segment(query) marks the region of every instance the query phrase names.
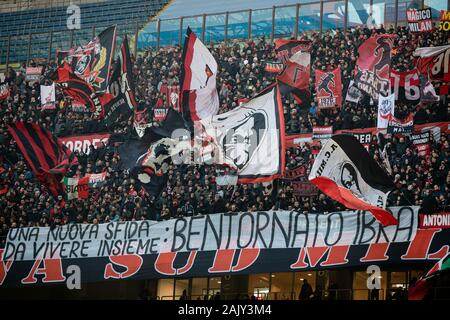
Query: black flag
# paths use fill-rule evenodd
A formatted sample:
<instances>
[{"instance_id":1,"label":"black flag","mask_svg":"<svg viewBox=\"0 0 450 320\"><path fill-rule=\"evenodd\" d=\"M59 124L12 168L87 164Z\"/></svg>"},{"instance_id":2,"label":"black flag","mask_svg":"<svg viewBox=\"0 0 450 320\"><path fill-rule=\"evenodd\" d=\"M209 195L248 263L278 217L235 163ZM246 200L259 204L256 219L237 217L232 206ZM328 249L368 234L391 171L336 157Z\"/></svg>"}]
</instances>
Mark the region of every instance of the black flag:
<instances>
[{"instance_id":1,"label":"black flag","mask_svg":"<svg viewBox=\"0 0 450 320\"><path fill-rule=\"evenodd\" d=\"M315 160L309 176L309 180L320 188L319 189L330 197L348 207L346 208L370 211L381 224L386 225L397 224L397 220L389 212L385 210L387 201L388 194L394 189L394 185L391 179L365 149L353 135L340 134L328 139Z\"/></svg>"}]
</instances>

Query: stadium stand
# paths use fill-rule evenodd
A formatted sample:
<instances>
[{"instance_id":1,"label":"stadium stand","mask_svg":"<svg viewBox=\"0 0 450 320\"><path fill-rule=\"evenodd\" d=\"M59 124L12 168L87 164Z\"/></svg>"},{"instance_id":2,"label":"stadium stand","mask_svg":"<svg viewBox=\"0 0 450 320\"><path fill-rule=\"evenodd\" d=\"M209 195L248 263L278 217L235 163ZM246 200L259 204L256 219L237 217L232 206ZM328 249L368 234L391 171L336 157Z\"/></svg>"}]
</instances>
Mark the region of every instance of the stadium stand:
<instances>
[{"instance_id":1,"label":"stadium stand","mask_svg":"<svg viewBox=\"0 0 450 320\"><path fill-rule=\"evenodd\" d=\"M276 76L265 72L266 63L276 60L273 38L294 38L312 41L310 90L314 100L307 106L302 106L292 97L282 97L286 134L292 136L311 134L313 126L332 126L334 130L359 130L377 127L377 108L367 102L344 102L342 107L318 112L313 71L340 67L344 97L352 79L360 45L374 33L396 34L391 65L392 70L405 71L413 69L412 52L419 47L448 45L448 33L437 30L418 35L409 31L404 22L394 14L417 5L415 1L388 1L384 7L383 20L372 27L366 24L369 15L363 1L354 0L317 3L283 1L288 7L263 7L266 3L279 4L275 1L262 1L251 14L247 4L230 1L230 7L212 0L203 13L199 1L185 2L177 0L165 12L153 19L169 1L78 1L85 16L82 29L72 34L65 29L65 7L69 1L46 1L45 5L36 1L7 1L9 9L2 5L0 23L0 64L11 63L4 75L10 89L9 97L0 102L0 249L5 243L6 236L11 229L27 227L49 227L77 223L86 225L113 222L137 221L146 219L158 221L218 213L256 212L277 209L319 214L345 210L344 206L320 192L306 196L296 194L293 182L289 180L279 181L272 190L262 184L221 186L216 183L218 174L214 165L169 165L167 182L158 198L150 194L123 168L117 145L111 142L89 152L74 151L80 164L69 169L68 177L107 172L104 186L92 189L87 199L54 198L45 186L39 182L6 127L18 121L37 123L61 138L103 133L119 135L127 139L136 138L132 115L107 128L88 112L75 112L71 101L58 90L56 95L57 109L41 111L40 86L49 83L45 77L34 83L25 80L26 66L42 65L46 76L56 70L55 51L84 43L111 24L119 24L118 46L124 34L133 35L140 30L132 60L137 95L141 106L149 110L147 122L156 127L160 125L153 109L170 107L169 88L179 86L183 36L188 25L205 41L218 64L217 86L220 102L219 114L237 108L240 100L250 98L274 82ZM447 213L450 208L450 138L448 131L450 104L447 84L439 80L432 81L441 101L427 104L415 104L400 101L396 102L395 117L402 119L412 113L415 125L439 129L430 142L427 156L421 155L410 138L387 135L383 142L374 133L368 146L369 154L382 165L381 152L392 167L391 176L397 189L389 195L388 206L418 206L423 214ZM354 286L350 289L330 283L327 288L327 299L367 298L369 292L366 287L358 288L355 283L366 285L366 273L360 268L334 278ZM308 173L317 152L312 144L287 147L285 157L287 171L303 166ZM307 293L303 298L300 282L313 275L308 271L282 275L287 279L286 292L262 291L258 298L264 299L285 296L291 299L311 299ZM163 279L168 284L152 290L152 297L172 299L187 296L176 286L186 280ZM406 299L405 289L413 276L418 276L424 269L422 265L400 269L406 275L397 284L402 285L396 299ZM220 292L220 277L209 277L206 292L189 293L190 297L212 299ZM384 284L380 299L392 297L397 289ZM273 273L267 273L267 289L277 282ZM233 13L211 12L215 4L218 8L239 10ZM320 288L313 279L314 297L323 298ZM397 268L383 270L384 282L387 274L394 279ZM115 294L114 290L105 289L105 295ZM337 15L343 4L345 10L342 15ZM181 19L182 13L191 15ZM299 179L306 181L305 175Z\"/></svg>"},{"instance_id":2,"label":"stadium stand","mask_svg":"<svg viewBox=\"0 0 450 320\"><path fill-rule=\"evenodd\" d=\"M52 43L52 54L59 48L67 48L67 45L80 45L90 40L92 36L108 26L115 24L119 26L121 34L133 34L140 28L166 4L167 0L144 1L134 0L125 2L120 0L96 1L85 0L79 1L57 0L53 1L9 1L1 5L0 24L0 64L6 63L6 49L10 48L9 62L15 62L27 60L29 51L32 58L48 58L50 39ZM71 4L79 5L82 13L81 20L81 30L75 30L71 32L67 30L67 7ZM27 47L32 42L32 49Z\"/></svg>"}]
</instances>

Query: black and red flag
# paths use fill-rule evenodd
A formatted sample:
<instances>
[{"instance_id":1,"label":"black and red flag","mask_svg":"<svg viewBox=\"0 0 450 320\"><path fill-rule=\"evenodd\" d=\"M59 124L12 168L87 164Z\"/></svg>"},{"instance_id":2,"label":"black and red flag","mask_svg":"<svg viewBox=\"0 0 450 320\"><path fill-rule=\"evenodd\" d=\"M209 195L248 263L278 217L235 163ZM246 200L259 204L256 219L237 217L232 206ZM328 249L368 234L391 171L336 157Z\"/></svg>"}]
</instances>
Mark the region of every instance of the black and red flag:
<instances>
[{"instance_id":1,"label":"black and red flag","mask_svg":"<svg viewBox=\"0 0 450 320\"><path fill-rule=\"evenodd\" d=\"M57 69L51 78L54 82L58 84L62 91L76 101L85 105L93 113L95 118L102 118L104 114L103 106L112 99L112 95L107 93L100 95L98 95L93 87L85 81L73 73L69 65L66 63Z\"/></svg>"},{"instance_id":2,"label":"black and red flag","mask_svg":"<svg viewBox=\"0 0 450 320\"><path fill-rule=\"evenodd\" d=\"M415 283L409 287L408 292L408 300L423 300L428 298L432 298L433 291L432 290L433 287L438 287L437 282L450 272L450 253L447 253L444 257L437 262L432 268Z\"/></svg>"},{"instance_id":3,"label":"black and red flag","mask_svg":"<svg viewBox=\"0 0 450 320\"><path fill-rule=\"evenodd\" d=\"M275 41L275 47L277 55L284 67L278 72L277 79L279 86L281 95L292 94L298 103L305 107L309 105L311 98L311 94L309 90L310 68L310 61L311 41L290 40L280 39Z\"/></svg>"},{"instance_id":4,"label":"black and red flag","mask_svg":"<svg viewBox=\"0 0 450 320\"><path fill-rule=\"evenodd\" d=\"M394 134L411 134L413 131L414 120L414 116L411 112L408 116L403 119L399 119L395 117L391 114L388 121L387 133Z\"/></svg>"},{"instance_id":5,"label":"black and red flag","mask_svg":"<svg viewBox=\"0 0 450 320\"><path fill-rule=\"evenodd\" d=\"M332 108L337 107L341 107L342 103L342 90L341 75L340 68L338 67L333 70L327 72L325 71L317 70L315 75L316 79L316 94L318 101L318 108L321 109Z\"/></svg>"},{"instance_id":6,"label":"black and red flag","mask_svg":"<svg viewBox=\"0 0 450 320\"><path fill-rule=\"evenodd\" d=\"M58 65L61 65L65 60L69 65L71 71L91 85L98 91L105 91L109 83L111 61L114 55L114 49L116 37L116 26L111 26L106 29L86 45L79 47L70 49L66 51L58 51L57 54Z\"/></svg>"},{"instance_id":7,"label":"black and red flag","mask_svg":"<svg viewBox=\"0 0 450 320\"><path fill-rule=\"evenodd\" d=\"M135 83L133 73L133 66L131 58L127 36L125 35L122 45L121 50L120 56L121 66L121 88L122 92L126 98L127 103L128 107L132 109L136 109L137 105L137 101L135 93L136 92L135 87Z\"/></svg>"},{"instance_id":8,"label":"black and red flag","mask_svg":"<svg viewBox=\"0 0 450 320\"><path fill-rule=\"evenodd\" d=\"M151 126L150 117L149 111L147 107L145 107L141 110L135 110L134 115L134 126L137 134L141 139L144 135L147 128Z\"/></svg>"},{"instance_id":9,"label":"black and red flag","mask_svg":"<svg viewBox=\"0 0 450 320\"><path fill-rule=\"evenodd\" d=\"M417 69L407 70L409 71L402 71L391 69L390 72L390 78L391 86L395 95L395 100L416 105L420 102L420 82L419 73Z\"/></svg>"},{"instance_id":10,"label":"black and red flag","mask_svg":"<svg viewBox=\"0 0 450 320\"><path fill-rule=\"evenodd\" d=\"M299 52L311 52L311 41L307 40L292 40L282 39L278 39L274 41L275 45L275 50L278 57L281 62L285 63L295 54Z\"/></svg>"},{"instance_id":11,"label":"black and red flag","mask_svg":"<svg viewBox=\"0 0 450 320\"><path fill-rule=\"evenodd\" d=\"M412 55L416 57L416 65L419 72L425 75L432 80L438 80L446 82L450 82L450 70L449 66L450 52L450 45L443 45L445 46L427 47L417 48Z\"/></svg>"},{"instance_id":12,"label":"black and red flag","mask_svg":"<svg viewBox=\"0 0 450 320\"><path fill-rule=\"evenodd\" d=\"M112 74L108 88L108 94L111 94L111 99L107 100L103 107L104 123L107 127L111 126L122 120L128 119L135 110L136 112L137 104L135 93L135 84L132 69L132 65L127 38L125 37L123 41L120 55L120 59L117 63Z\"/></svg>"},{"instance_id":13,"label":"black and red flag","mask_svg":"<svg viewBox=\"0 0 450 320\"><path fill-rule=\"evenodd\" d=\"M13 137L27 162L41 183L47 186L53 195L56 196L64 193L64 185L62 181L69 168L73 165L77 165L78 161L74 154L54 137L51 132L35 124L18 122L8 126L9 131Z\"/></svg>"},{"instance_id":14,"label":"black and red flag","mask_svg":"<svg viewBox=\"0 0 450 320\"><path fill-rule=\"evenodd\" d=\"M354 81L358 89L364 92L368 95L375 101L377 101L380 94L385 97L390 94L390 77L391 51L393 46L393 42L396 35L388 34L376 34L367 39L358 49L359 56L357 62L356 69L356 73Z\"/></svg>"},{"instance_id":15,"label":"black and red flag","mask_svg":"<svg viewBox=\"0 0 450 320\"><path fill-rule=\"evenodd\" d=\"M345 134L335 135L326 142L315 160L308 179L313 183L323 192L334 200L339 202L350 209L370 211L377 220L383 225L399 224L392 214L386 210L386 206L388 194L395 188L392 179L383 170L354 136Z\"/></svg>"}]
</instances>

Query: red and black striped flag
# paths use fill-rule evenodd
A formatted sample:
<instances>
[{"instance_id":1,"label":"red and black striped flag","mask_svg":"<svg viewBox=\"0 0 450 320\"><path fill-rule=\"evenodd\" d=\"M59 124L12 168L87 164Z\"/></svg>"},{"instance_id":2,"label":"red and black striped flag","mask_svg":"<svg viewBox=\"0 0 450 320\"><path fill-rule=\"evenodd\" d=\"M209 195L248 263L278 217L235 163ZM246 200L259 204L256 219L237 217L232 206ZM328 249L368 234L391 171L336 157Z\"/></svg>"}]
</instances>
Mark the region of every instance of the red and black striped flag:
<instances>
[{"instance_id":1,"label":"red and black striped flag","mask_svg":"<svg viewBox=\"0 0 450 320\"><path fill-rule=\"evenodd\" d=\"M13 137L29 165L38 178L40 182L47 186L54 196L64 193L64 186L61 182L69 167L73 165L77 165L78 161L74 154L66 147L59 142L48 130L42 128L36 124L18 122L8 126L9 131Z\"/></svg>"}]
</instances>

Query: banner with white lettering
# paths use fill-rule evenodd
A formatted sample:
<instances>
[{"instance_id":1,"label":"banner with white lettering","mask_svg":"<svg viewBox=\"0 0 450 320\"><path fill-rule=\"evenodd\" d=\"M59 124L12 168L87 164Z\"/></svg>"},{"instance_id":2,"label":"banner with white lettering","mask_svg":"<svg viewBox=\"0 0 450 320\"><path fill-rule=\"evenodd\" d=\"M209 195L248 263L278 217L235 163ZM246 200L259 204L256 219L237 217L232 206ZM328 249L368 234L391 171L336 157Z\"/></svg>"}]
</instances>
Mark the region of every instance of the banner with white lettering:
<instances>
[{"instance_id":1,"label":"banner with white lettering","mask_svg":"<svg viewBox=\"0 0 450 320\"><path fill-rule=\"evenodd\" d=\"M411 135L411 140L418 152L418 155L422 157L428 157L431 153L430 143L432 138L431 133L431 131L427 131L425 132Z\"/></svg>"},{"instance_id":2,"label":"banner with white lettering","mask_svg":"<svg viewBox=\"0 0 450 320\"><path fill-rule=\"evenodd\" d=\"M303 163L293 168L286 167L285 174L284 173L283 179L290 180L295 180L302 177L306 177L307 175L307 170L309 166L309 164L307 163Z\"/></svg>"},{"instance_id":3,"label":"banner with white lettering","mask_svg":"<svg viewBox=\"0 0 450 320\"><path fill-rule=\"evenodd\" d=\"M419 223L420 228L450 228L450 212L440 212L442 213L428 214L423 214L419 215L420 217L420 225Z\"/></svg>"},{"instance_id":4,"label":"banner with white lettering","mask_svg":"<svg viewBox=\"0 0 450 320\"><path fill-rule=\"evenodd\" d=\"M79 151L77 152L82 152L86 154L90 154L90 146L93 145L95 149L103 145L101 143L106 143L109 139L111 134L107 133L100 133L96 134L76 136L64 137L58 138L58 140L68 147L72 152Z\"/></svg>"},{"instance_id":5,"label":"banner with white lettering","mask_svg":"<svg viewBox=\"0 0 450 320\"><path fill-rule=\"evenodd\" d=\"M314 127L313 128L313 134L312 139L325 140L326 140L332 137L333 133L333 126L316 126Z\"/></svg>"},{"instance_id":6,"label":"banner with white lettering","mask_svg":"<svg viewBox=\"0 0 450 320\"><path fill-rule=\"evenodd\" d=\"M32 228L10 229L4 249L0 249L0 287L18 287L66 283L76 268L80 270L81 283L119 279L189 278L203 276L315 270L324 270L332 268L364 268L374 263L384 267L402 264L427 264L442 257L450 233L450 229L419 229L418 207L395 207L390 209L400 224L382 228L369 212L359 211L335 212L327 214L318 214L283 211L228 213L179 218L162 222L146 221L115 222L104 224L72 224L53 228Z\"/></svg>"},{"instance_id":7,"label":"banner with white lettering","mask_svg":"<svg viewBox=\"0 0 450 320\"><path fill-rule=\"evenodd\" d=\"M435 141L440 141L441 134L450 133L450 122L436 122L419 125L414 125L414 132L422 132L431 131ZM376 135L378 131L376 127L359 129L345 130L338 130L333 134L350 134L354 136L358 139L360 143L364 145L367 149L371 141L368 135L370 133L372 135ZM295 148L303 145L312 143L312 133L301 133L303 134L285 135L285 142L286 148Z\"/></svg>"},{"instance_id":8,"label":"banner with white lettering","mask_svg":"<svg viewBox=\"0 0 450 320\"><path fill-rule=\"evenodd\" d=\"M404 242L414 239L418 216L418 207L413 207L406 213L399 214L399 208L393 207L392 214L399 220L399 225L383 227L374 220L370 229L365 230L361 219L371 220L371 213L351 211L336 212L328 214L307 214L285 211L227 213L190 217L186 217L159 222L146 220L145 221L97 224L70 224L53 228L43 227L10 229L7 239L3 256L4 260L24 261L42 258L92 258L114 254L145 254L170 252L209 251L223 249L264 248L269 249L280 249L367 243ZM375 234L383 229L383 238L378 240Z\"/></svg>"},{"instance_id":9,"label":"banner with white lettering","mask_svg":"<svg viewBox=\"0 0 450 320\"><path fill-rule=\"evenodd\" d=\"M410 113L407 117L403 119L399 119L391 115L388 122L387 133L394 134L404 134L408 135L412 133L413 131L413 126L414 122L412 113Z\"/></svg>"},{"instance_id":10,"label":"banner with white lettering","mask_svg":"<svg viewBox=\"0 0 450 320\"><path fill-rule=\"evenodd\" d=\"M31 82L37 81L39 80L41 75L42 75L43 69L42 65L38 67L27 67L26 70L26 80L29 81L33 81Z\"/></svg>"},{"instance_id":11,"label":"banner with white lettering","mask_svg":"<svg viewBox=\"0 0 450 320\"><path fill-rule=\"evenodd\" d=\"M159 121L163 121L166 117L168 110L168 108L156 108L152 111L154 111L154 120Z\"/></svg>"},{"instance_id":12,"label":"banner with white lettering","mask_svg":"<svg viewBox=\"0 0 450 320\"><path fill-rule=\"evenodd\" d=\"M369 147L372 141L372 136L377 133L369 129L357 129L355 130L343 131L340 133L353 135L364 147L367 150L369 150Z\"/></svg>"},{"instance_id":13,"label":"banner with white lettering","mask_svg":"<svg viewBox=\"0 0 450 320\"><path fill-rule=\"evenodd\" d=\"M315 185L308 181L292 181L291 185L293 194L300 197L305 196L316 196L319 194L319 190Z\"/></svg>"},{"instance_id":14,"label":"banner with white lettering","mask_svg":"<svg viewBox=\"0 0 450 320\"><path fill-rule=\"evenodd\" d=\"M427 32L433 30L433 25L431 8L427 8L425 9L419 9L421 10L414 9L410 10L406 10L407 16L408 25L410 32Z\"/></svg>"}]
</instances>

